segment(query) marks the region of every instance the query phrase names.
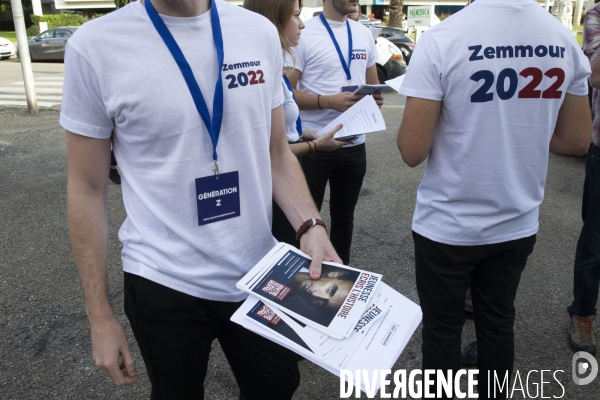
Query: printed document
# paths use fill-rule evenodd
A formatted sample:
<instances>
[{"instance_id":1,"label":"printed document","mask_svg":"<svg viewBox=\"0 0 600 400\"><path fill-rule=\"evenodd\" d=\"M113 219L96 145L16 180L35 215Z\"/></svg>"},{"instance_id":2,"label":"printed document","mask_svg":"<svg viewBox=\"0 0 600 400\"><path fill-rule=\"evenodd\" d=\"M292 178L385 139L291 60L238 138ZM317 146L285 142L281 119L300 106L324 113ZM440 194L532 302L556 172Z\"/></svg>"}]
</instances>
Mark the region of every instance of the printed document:
<instances>
[{"instance_id":1,"label":"printed document","mask_svg":"<svg viewBox=\"0 0 600 400\"><path fill-rule=\"evenodd\" d=\"M334 135L334 138L340 138L386 130L386 125L382 114L376 102L372 96L367 95L316 133L320 136L330 131L340 124L343 124L343 128Z\"/></svg>"}]
</instances>

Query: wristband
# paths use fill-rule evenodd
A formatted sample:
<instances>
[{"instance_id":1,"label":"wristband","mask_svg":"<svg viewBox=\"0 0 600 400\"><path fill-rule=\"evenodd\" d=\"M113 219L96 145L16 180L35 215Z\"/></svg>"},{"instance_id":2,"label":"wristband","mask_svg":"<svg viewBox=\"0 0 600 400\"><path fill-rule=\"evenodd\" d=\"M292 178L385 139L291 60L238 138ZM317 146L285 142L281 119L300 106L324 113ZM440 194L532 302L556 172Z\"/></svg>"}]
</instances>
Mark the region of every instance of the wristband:
<instances>
[{"instance_id":1,"label":"wristband","mask_svg":"<svg viewBox=\"0 0 600 400\"><path fill-rule=\"evenodd\" d=\"M320 99L321 95L318 95L317 101L318 107L320 110L324 110L323 109L320 105Z\"/></svg>"},{"instance_id":2,"label":"wristband","mask_svg":"<svg viewBox=\"0 0 600 400\"><path fill-rule=\"evenodd\" d=\"M317 225L319 225L323 227L327 230L326 224L321 219L311 218L302 224L298 230L296 236L296 240L300 241L300 239L308 230Z\"/></svg>"}]
</instances>

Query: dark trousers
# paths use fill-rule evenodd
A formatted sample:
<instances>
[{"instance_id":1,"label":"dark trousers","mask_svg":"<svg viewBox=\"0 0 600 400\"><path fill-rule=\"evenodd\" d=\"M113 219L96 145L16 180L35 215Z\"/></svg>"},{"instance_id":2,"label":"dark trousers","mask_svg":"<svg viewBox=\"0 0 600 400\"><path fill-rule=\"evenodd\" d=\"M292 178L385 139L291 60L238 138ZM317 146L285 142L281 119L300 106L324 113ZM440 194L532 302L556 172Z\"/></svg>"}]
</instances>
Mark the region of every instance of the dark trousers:
<instances>
[{"instance_id":1,"label":"dark trousers","mask_svg":"<svg viewBox=\"0 0 600 400\"><path fill-rule=\"evenodd\" d=\"M490 397L488 397L488 371L491 371L492 383L494 370L501 383L507 371L510 380L514 363L514 336L513 329L515 313L514 302L521 274L532 251L536 240L535 236L502 243L476 246L454 246L435 242L413 232L415 247L416 279L418 293L423 314L422 348L423 369L436 369L458 371L461 367L461 333L465 321L464 310L466 292L470 287L472 292L474 317L478 347L477 365L479 370L478 380L479 398L506 398L506 389L501 396L497 388L497 397L493 396L493 389L490 385Z\"/></svg>"},{"instance_id":2,"label":"dark trousers","mask_svg":"<svg viewBox=\"0 0 600 400\"><path fill-rule=\"evenodd\" d=\"M574 266L574 299L572 304L568 309L570 315L588 316L596 314L596 306L598 299L600 279L600 149L592 144L587 154L584 185L582 205L582 213L583 225L577 245Z\"/></svg>"},{"instance_id":3,"label":"dark trousers","mask_svg":"<svg viewBox=\"0 0 600 400\"><path fill-rule=\"evenodd\" d=\"M212 341L217 338L229 362L240 389L240 399L255 400L277 400L290 399L298 386L300 377L296 357L294 353L230 321L231 316L242 303L217 302L194 297L171 289L136 275L125 273L125 309L143 357L152 386L151 399L204 399L204 382Z\"/></svg>"},{"instance_id":4,"label":"dark trousers","mask_svg":"<svg viewBox=\"0 0 600 400\"><path fill-rule=\"evenodd\" d=\"M302 166L313 198L319 210L321 209L328 180L330 187L330 215L331 219L330 238L331 242L344 264L349 264L353 230L354 212L358 199L363 180L366 173L366 146L362 144L354 147L343 148L330 152L316 152L314 156L306 155L302 157Z\"/></svg>"},{"instance_id":5,"label":"dark trousers","mask_svg":"<svg viewBox=\"0 0 600 400\"><path fill-rule=\"evenodd\" d=\"M291 224L283 211L277 204L274 200L272 203L273 212L272 227L272 233L277 241L287 243L297 248L300 248L300 242L296 238L296 231Z\"/></svg>"}]
</instances>

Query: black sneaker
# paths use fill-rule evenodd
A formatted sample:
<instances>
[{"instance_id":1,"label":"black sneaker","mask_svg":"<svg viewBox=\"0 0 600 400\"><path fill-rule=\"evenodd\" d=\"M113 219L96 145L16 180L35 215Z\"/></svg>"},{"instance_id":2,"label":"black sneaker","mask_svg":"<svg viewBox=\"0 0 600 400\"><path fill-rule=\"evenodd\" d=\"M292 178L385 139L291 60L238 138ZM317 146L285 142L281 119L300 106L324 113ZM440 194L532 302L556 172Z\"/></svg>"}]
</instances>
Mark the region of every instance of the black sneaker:
<instances>
[{"instance_id":1,"label":"black sneaker","mask_svg":"<svg viewBox=\"0 0 600 400\"><path fill-rule=\"evenodd\" d=\"M461 364L464 366L477 366L477 341L475 340L468 345L461 353Z\"/></svg>"},{"instance_id":2,"label":"black sneaker","mask_svg":"<svg viewBox=\"0 0 600 400\"><path fill-rule=\"evenodd\" d=\"M116 184L121 184L121 178L119 173L117 169L111 167L110 170L109 175L109 179Z\"/></svg>"},{"instance_id":3,"label":"black sneaker","mask_svg":"<svg viewBox=\"0 0 600 400\"><path fill-rule=\"evenodd\" d=\"M570 321L568 329L568 338L569 344L573 351L577 352L579 351L583 351L595 356L596 352L596 342L594 334L593 320L589 317L585 317L574 315Z\"/></svg>"}]
</instances>

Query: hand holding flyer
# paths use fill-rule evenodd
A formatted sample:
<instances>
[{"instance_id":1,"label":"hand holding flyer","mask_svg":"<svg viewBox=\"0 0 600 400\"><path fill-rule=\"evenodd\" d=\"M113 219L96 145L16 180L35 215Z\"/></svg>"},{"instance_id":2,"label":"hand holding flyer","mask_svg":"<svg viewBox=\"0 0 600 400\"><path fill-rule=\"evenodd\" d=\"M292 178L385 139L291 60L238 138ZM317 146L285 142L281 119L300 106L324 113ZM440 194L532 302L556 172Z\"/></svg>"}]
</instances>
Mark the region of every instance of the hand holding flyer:
<instances>
[{"instance_id":1,"label":"hand holding flyer","mask_svg":"<svg viewBox=\"0 0 600 400\"><path fill-rule=\"evenodd\" d=\"M322 263L321 279L314 280L309 276L308 271L311 260L307 255L287 244L279 244L258 263L238 284L238 288L256 296L266 304L280 309L292 317L335 338L348 337L365 309L372 304L372 298L381 279L381 275L333 263Z\"/></svg>"},{"instance_id":2,"label":"hand holding flyer","mask_svg":"<svg viewBox=\"0 0 600 400\"><path fill-rule=\"evenodd\" d=\"M317 132L317 135L320 136L330 131L338 125L343 123L343 128L334 135L334 138L341 138L375 132L385 130L386 126L383 116L376 102L372 96L368 95L357 102L351 107Z\"/></svg>"}]
</instances>

